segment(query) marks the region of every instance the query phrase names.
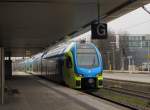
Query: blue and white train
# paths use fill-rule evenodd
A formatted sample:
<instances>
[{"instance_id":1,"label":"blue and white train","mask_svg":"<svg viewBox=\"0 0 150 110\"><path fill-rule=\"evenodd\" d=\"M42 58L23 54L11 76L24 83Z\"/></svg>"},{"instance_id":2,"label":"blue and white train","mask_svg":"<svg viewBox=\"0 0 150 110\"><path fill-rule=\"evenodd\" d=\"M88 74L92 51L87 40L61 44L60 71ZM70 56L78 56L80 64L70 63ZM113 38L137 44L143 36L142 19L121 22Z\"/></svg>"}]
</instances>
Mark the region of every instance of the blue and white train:
<instances>
[{"instance_id":1,"label":"blue and white train","mask_svg":"<svg viewBox=\"0 0 150 110\"><path fill-rule=\"evenodd\" d=\"M34 56L30 59L26 60L24 64L25 64L25 69L27 72L31 72L33 74L41 76L47 78L47 79L59 82L63 82L70 87L73 88L79 89L80 88L100 88L102 87L103 75L103 67L102 58L100 53L97 47L92 43L86 43L84 42L80 43L74 42L69 43L60 45L59 44L56 48L52 48L48 49L45 51Z\"/></svg>"}]
</instances>

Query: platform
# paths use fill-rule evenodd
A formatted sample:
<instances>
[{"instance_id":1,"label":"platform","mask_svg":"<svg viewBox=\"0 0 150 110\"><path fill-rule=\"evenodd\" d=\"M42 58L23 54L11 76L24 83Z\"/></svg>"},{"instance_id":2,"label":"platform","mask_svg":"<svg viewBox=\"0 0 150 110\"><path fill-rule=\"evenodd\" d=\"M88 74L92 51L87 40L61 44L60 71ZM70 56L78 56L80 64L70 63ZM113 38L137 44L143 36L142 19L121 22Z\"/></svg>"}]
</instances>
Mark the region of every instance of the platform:
<instances>
[{"instance_id":1,"label":"platform","mask_svg":"<svg viewBox=\"0 0 150 110\"><path fill-rule=\"evenodd\" d=\"M137 73L133 72L135 73L124 72L120 72L116 71L117 72L113 71L113 72L104 71L104 75L103 73L104 77L104 78L111 79L121 80L130 81L137 82L146 83L150 83L150 74L149 73L141 74Z\"/></svg>"},{"instance_id":2,"label":"platform","mask_svg":"<svg viewBox=\"0 0 150 110\"><path fill-rule=\"evenodd\" d=\"M39 78L34 76L19 72L20 73L14 73L17 75L10 80L6 81L7 85L8 93L7 91L5 102L5 104L0 106L0 110L128 110L128 109L115 104L86 94L66 87L61 86ZM11 92L8 90L13 90L13 92Z\"/></svg>"}]
</instances>

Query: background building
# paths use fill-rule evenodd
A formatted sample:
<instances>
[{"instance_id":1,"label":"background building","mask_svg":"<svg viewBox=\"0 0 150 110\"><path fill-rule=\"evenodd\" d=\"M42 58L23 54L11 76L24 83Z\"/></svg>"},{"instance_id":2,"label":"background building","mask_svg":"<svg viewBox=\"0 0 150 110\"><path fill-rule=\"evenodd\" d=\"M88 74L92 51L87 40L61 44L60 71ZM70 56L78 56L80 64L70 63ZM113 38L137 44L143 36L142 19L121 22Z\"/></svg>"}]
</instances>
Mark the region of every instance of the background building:
<instances>
[{"instance_id":1,"label":"background building","mask_svg":"<svg viewBox=\"0 0 150 110\"><path fill-rule=\"evenodd\" d=\"M94 43L96 43L100 50L102 54L103 58L104 65L104 69L109 69L124 70L128 70L132 65L132 69L137 70L141 70L142 64L148 64L150 61L150 35L131 35L127 34L121 35L117 35L112 32L109 32L109 36L107 40L98 41L94 41Z\"/></svg>"}]
</instances>

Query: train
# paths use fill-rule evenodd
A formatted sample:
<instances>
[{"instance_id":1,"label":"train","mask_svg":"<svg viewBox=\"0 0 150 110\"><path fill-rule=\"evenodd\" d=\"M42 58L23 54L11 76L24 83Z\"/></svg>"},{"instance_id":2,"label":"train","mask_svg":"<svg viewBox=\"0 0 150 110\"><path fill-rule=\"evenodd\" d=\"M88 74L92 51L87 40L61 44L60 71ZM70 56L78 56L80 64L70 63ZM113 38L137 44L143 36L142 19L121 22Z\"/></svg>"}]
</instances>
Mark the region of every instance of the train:
<instances>
[{"instance_id":1,"label":"train","mask_svg":"<svg viewBox=\"0 0 150 110\"><path fill-rule=\"evenodd\" d=\"M93 43L89 42L71 42L69 43L65 43L61 44L54 48L50 48L45 51L42 52L37 54L21 63L18 65L24 65L24 67L25 71L31 73L35 75L41 76L49 80L51 80L60 83L64 83L71 88L77 89L88 88L100 88L104 85L102 84L103 80L103 67L102 58L101 54L99 50Z\"/></svg>"}]
</instances>

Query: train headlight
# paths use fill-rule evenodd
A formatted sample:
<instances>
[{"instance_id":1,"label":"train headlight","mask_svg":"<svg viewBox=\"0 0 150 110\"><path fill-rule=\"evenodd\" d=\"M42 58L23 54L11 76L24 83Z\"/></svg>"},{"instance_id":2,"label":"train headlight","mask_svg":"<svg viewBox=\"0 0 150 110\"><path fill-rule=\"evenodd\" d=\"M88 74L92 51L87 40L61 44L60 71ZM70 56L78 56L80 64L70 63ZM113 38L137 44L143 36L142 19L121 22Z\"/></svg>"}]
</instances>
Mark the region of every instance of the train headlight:
<instances>
[{"instance_id":1,"label":"train headlight","mask_svg":"<svg viewBox=\"0 0 150 110\"><path fill-rule=\"evenodd\" d=\"M94 79L88 79L88 82L91 83L89 84L94 83Z\"/></svg>"},{"instance_id":2,"label":"train headlight","mask_svg":"<svg viewBox=\"0 0 150 110\"><path fill-rule=\"evenodd\" d=\"M102 76L102 73L100 73L96 75L98 76L96 77L101 76Z\"/></svg>"},{"instance_id":3,"label":"train headlight","mask_svg":"<svg viewBox=\"0 0 150 110\"><path fill-rule=\"evenodd\" d=\"M83 74L77 74L78 77L83 77Z\"/></svg>"},{"instance_id":4,"label":"train headlight","mask_svg":"<svg viewBox=\"0 0 150 110\"><path fill-rule=\"evenodd\" d=\"M83 75L81 74L78 75L81 77L83 77Z\"/></svg>"}]
</instances>

